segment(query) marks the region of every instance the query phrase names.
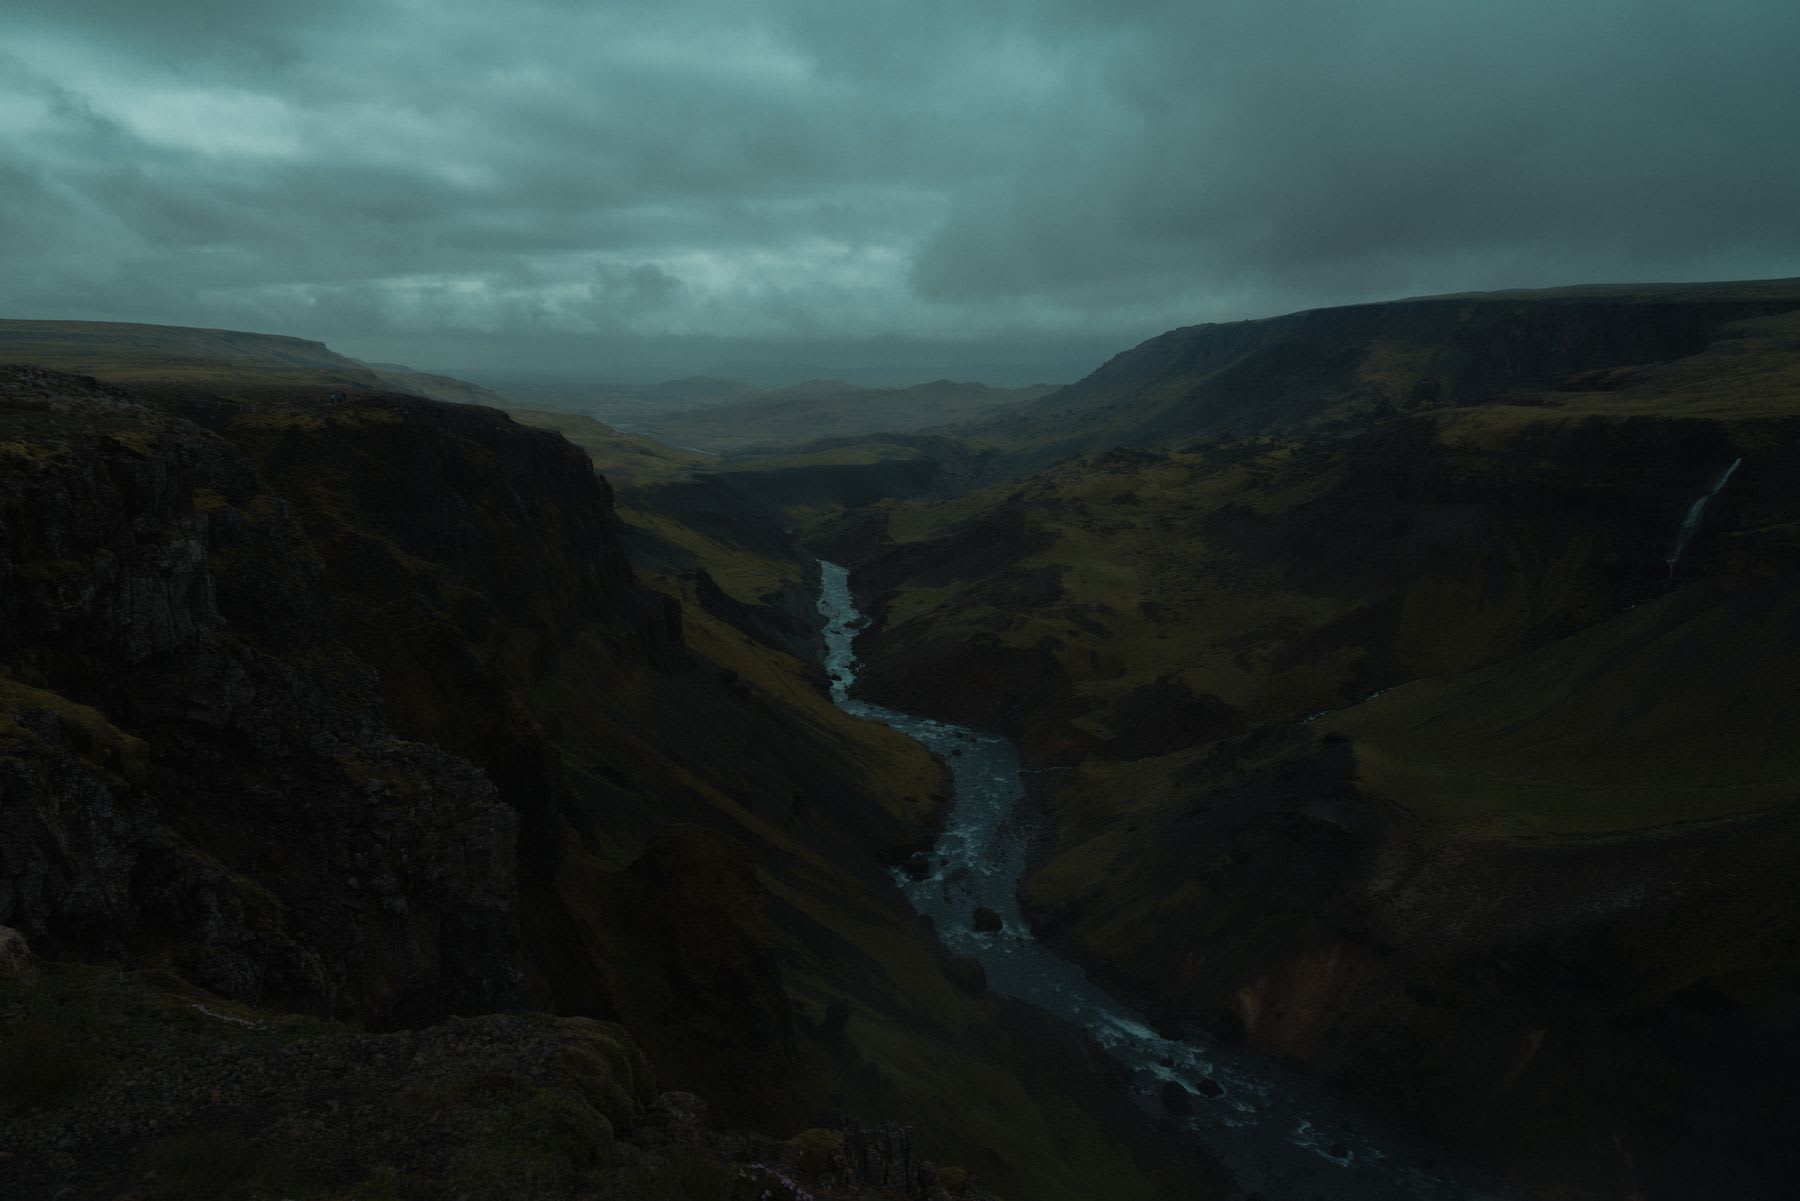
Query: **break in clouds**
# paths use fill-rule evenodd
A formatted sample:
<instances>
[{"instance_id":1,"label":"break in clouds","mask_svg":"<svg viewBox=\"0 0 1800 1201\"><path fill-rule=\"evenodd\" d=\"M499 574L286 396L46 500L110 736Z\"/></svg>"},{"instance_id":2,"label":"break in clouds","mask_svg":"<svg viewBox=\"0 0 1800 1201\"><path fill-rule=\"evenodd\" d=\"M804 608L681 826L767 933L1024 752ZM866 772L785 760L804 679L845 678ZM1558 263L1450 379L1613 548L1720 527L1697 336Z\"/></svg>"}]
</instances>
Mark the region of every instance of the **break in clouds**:
<instances>
[{"instance_id":1,"label":"break in clouds","mask_svg":"<svg viewBox=\"0 0 1800 1201\"><path fill-rule=\"evenodd\" d=\"M510 364L532 347L706 338L827 346L880 338L1016 349L1086 339L1116 347L1174 325L1403 294L1592 281L1764 277L1800 273L1800 7L1787 0L1509 0L1145 0L1135 3L782 0L667 4L522 0L10 0L0 18L0 314L216 325L314 336L374 358L393 345L424 365Z\"/></svg>"}]
</instances>

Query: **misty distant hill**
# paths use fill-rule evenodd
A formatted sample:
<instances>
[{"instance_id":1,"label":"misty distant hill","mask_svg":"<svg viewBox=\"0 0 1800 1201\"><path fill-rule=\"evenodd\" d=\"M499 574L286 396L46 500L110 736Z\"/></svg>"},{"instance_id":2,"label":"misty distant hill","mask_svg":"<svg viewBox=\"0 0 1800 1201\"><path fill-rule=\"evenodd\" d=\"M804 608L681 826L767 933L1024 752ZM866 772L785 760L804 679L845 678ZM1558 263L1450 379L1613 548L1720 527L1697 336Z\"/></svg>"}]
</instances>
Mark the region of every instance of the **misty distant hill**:
<instances>
[{"instance_id":1,"label":"misty distant hill","mask_svg":"<svg viewBox=\"0 0 1800 1201\"><path fill-rule=\"evenodd\" d=\"M1048 384L1011 389L942 379L903 388L866 388L838 380L814 379L733 402L668 412L648 411L634 423L637 430L668 443L727 454L751 449L797 446L822 439L860 437L880 433L906 433L986 419L1020 408L1055 390Z\"/></svg>"},{"instance_id":2,"label":"misty distant hill","mask_svg":"<svg viewBox=\"0 0 1800 1201\"><path fill-rule=\"evenodd\" d=\"M383 362L368 364L383 382L397 391L443 401L505 407L506 399L493 391L477 384L450 376L416 370L401 364Z\"/></svg>"}]
</instances>

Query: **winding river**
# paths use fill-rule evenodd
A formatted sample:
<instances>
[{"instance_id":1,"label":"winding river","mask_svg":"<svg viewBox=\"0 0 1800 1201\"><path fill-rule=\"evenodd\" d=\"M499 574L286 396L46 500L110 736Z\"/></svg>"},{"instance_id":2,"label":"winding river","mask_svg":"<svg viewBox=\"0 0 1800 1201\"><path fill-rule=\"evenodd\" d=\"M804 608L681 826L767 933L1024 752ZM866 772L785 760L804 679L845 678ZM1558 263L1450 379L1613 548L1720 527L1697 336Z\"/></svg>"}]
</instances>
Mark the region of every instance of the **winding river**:
<instances>
[{"instance_id":1,"label":"winding river","mask_svg":"<svg viewBox=\"0 0 1800 1201\"><path fill-rule=\"evenodd\" d=\"M1016 826L1015 805L1024 797L1023 768L1014 745L995 734L886 708L850 696L855 679L854 638L866 622L854 606L846 568L822 560L819 610L825 619L826 667L835 704L854 716L886 724L919 741L951 767L955 802L922 880L896 871L896 880L915 909L930 918L947 948L979 959L995 992L1037 1006L1083 1030L1130 1072L1132 1097L1149 1119L1180 1123L1233 1172L1242 1188L1278 1199L1323 1197L1336 1201L1471 1201L1480 1196L1422 1150L1376 1132L1310 1081L1267 1061L1194 1040L1163 1038L1142 1018L1034 938L1016 897L1026 868L1026 841ZM1161 1099L1171 1081L1189 1091L1187 1114L1169 1113ZM990 908L1002 918L999 931L977 932L971 922L976 907Z\"/></svg>"}]
</instances>

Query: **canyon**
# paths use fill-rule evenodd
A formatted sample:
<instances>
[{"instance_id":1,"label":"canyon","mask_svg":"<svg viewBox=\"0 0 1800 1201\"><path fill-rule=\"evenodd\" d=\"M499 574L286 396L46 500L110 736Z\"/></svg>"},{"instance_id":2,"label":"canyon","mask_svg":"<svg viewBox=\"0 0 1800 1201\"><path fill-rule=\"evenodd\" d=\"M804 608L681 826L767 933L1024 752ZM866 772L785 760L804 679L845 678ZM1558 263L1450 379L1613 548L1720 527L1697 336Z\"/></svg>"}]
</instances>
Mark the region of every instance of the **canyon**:
<instances>
[{"instance_id":1,"label":"canyon","mask_svg":"<svg viewBox=\"0 0 1800 1201\"><path fill-rule=\"evenodd\" d=\"M49 1081L5 1103L2 1180L33 1196L78 1171L85 1187L127 1189L178 1140L220 1130L273 1182L292 1166L239 1099L89 1120L144 1058L261 1063L291 1122L400 1131L390 1142L350 1135L308 1187L359 1196L384 1172L478 1195L641 1195L645 1172L691 1172L719 1197L756 1164L824 1197L879 1187L1022 1198L1269 1196L1779 1197L1793 1175L1791 1071L1800 1054L1792 714L1800 697L1800 284L1784 281L1437 297L1170 331L1063 389L983 396L954 423L764 444L754 397L720 456L291 339L150 327L0 322L0 543L0 918L31 950L0 979L0 1051ZM418 1073L369 1069L336 1094L279 1049L287 1039L339 1056L417 1056ZM562 1130L512 1179L504 1140L456 1160L427 1130ZM945 1168L889 1180L895 1121ZM84 1048L80 1078L60 1083L40 1048Z\"/></svg>"}]
</instances>

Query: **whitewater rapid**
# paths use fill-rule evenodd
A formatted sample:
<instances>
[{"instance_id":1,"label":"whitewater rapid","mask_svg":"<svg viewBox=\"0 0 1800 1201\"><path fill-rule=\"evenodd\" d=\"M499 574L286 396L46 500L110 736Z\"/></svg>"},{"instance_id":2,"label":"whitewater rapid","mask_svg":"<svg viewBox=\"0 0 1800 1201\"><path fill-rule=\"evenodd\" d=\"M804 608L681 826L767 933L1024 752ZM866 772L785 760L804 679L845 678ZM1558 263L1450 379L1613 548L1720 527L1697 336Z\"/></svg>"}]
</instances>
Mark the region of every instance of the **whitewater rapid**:
<instances>
[{"instance_id":1,"label":"whitewater rapid","mask_svg":"<svg viewBox=\"0 0 1800 1201\"><path fill-rule=\"evenodd\" d=\"M820 601L832 700L851 715L885 724L917 740L951 767L955 800L923 879L896 870L895 880L917 912L929 916L946 947L979 960L994 991L1039 1007L1078 1027L1130 1070L1132 1099L1155 1120L1178 1121L1234 1172L1242 1188L1278 1196L1324 1196L1336 1201L1472 1201L1477 1197L1423 1152L1374 1135L1315 1085L1274 1065L1191 1039L1170 1039L1158 1034L1144 1018L1089 981L1083 971L1036 941L1018 903L1018 890L1026 868L1026 839L1018 826L1017 804L1025 795L1022 765L1015 746L999 735L879 706L850 696L855 677L854 639L866 622L854 605L845 567L821 560ZM1171 1080L1189 1091L1190 1114L1167 1113L1159 1098ZM978 906L1000 915L999 931L977 932L971 919Z\"/></svg>"}]
</instances>

